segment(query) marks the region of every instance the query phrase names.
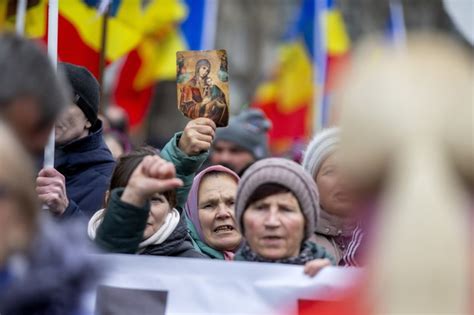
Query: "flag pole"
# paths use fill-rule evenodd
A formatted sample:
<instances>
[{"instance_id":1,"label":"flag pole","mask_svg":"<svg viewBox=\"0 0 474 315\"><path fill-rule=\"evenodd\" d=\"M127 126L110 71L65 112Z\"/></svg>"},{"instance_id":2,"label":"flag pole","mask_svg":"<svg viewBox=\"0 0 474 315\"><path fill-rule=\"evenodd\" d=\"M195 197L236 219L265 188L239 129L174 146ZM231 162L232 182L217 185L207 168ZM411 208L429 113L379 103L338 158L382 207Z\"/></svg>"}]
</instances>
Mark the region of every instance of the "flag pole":
<instances>
[{"instance_id":1,"label":"flag pole","mask_svg":"<svg viewBox=\"0 0 474 315\"><path fill-rule=\"evenodd\" d=\"M392 39L396 47L400 49L404 48L406 44L406 37L407 37L406 33L405 22L402 3L398 0L390 0L389 5L389 10L390 18L392 26Z\"/></svg>"},{"instance_id":2,"label":"flag pole","mask_svg":"<svg viewBox=\"0 0 474 315\"><path fill-rule=\"evenodd\" d=\"M48 54L52 62L54 69L57 70L57 66L58 34L58 10L59 0L49 0L48 13ZM44 155L44 167L54 167L55 138L54 127L51 131L45 150Z\"/></svg>"},{"instance_id":3,"label":"flag pole","mask_svg":"<svg viewBox=\"0 0 474 315\"><path fill-rule=\"evenodd\" d=\"M218 0L205 0L204 15L204 26L203 33L201 39L201 49L206 50L211 49L215 49L216 29L218 14L219 5Z\"/></svg>"},{"instance_id":4,"label":"flag pole","mask_svg":"<svg viewBox=\"0 0 474 315\"><path fill-rule=\"evenodd\" d=\"M108 27L108 23L110 12L110 2L108 2L104 11L103 15L102 24L102 31L101 46L99 60L99 76L100 96L100 100L99 113L103 113L105 105L104 98L105 91L104 86L104 81L106 61L106 55Z\"/></svg>"},{"instance_id":5,"label":"flag pole","mask_svg":"<svg viewBox=\"0 0 474 315\"><path fill-rule=\"evenodd\" d=\"M327 49L327 40L326 36L327 32L326 20L321 13L326 9L325 0L314 0L314 23L313 28L314 54L315 60L313 64L313 134L317 132L323 128L324 118L324 95L326 75L327 57L326 53Z\"/></svg>"},{"instance_id":6,"label":"flag pole","mask_svg":"<svg viewBox=\"0 0 474 315\"><path fill-rule=\"evenodd\" d=\"M27 0L18 0L17 2L16 15L16 22L15 26L16 32L17 34L22 36L24 35L25 25L25 19L27 4Z\"/></svg>"}]
</instances>

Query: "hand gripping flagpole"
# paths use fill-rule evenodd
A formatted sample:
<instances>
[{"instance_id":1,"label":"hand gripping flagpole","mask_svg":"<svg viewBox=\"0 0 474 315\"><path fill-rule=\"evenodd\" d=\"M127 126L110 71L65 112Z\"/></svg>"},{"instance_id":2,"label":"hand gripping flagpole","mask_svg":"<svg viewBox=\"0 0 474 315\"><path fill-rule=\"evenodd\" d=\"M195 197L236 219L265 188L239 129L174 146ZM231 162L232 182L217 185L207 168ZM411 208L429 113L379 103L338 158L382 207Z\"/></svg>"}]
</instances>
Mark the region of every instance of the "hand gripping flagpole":
<instances>
[{"instance_id":1,"label":"hand gripping flagpole","mask_svg":"<svg viewBox=\"0 0 474 315\"><path fill-rule=\"evenodd\" d=\"M48 15L48 54L51 59L54 69L58 70L57 69L57 55L58 33L58 6L59 0L49 0ZM44 152L44 167L54 167L55 136L54 127L51 131L47 145Z\"/></svg>"}]
</instances>

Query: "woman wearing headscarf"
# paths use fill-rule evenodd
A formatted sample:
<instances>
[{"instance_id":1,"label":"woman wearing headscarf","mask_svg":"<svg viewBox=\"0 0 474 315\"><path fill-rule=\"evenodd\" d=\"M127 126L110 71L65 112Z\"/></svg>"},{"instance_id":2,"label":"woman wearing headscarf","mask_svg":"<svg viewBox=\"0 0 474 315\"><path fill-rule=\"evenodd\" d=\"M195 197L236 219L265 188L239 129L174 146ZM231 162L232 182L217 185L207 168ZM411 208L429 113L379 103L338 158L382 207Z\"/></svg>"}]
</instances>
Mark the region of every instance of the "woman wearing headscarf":
<instances>
[{"instance_id":1,"label":"woman wearing headscarf","mask_svg":"<svg viewBox=\"0 0 474 315\"><path fill-rule=\"evenodd\" d=\"M310 142L305 152L302 165L315 181L319 194L321 211L316 227L313 239L316 243L325 247L338 263L341 261L348 247L354 230L356 226L356 220L352 211L354 207L350 193L342 178L341 173L338 152L340 140L340 132L339 128L330 128L317 133Z\"/></svg>"},{"instance_id":2,"label":"woman wearing headscarf","mask_svg":"<svg viewBox=\"0 0 474 315\"><path fill-rule=\"evenodd\" d=\"M310 241L319 214L319 200L314 182L301 166L292 161L280 158L268 158L257 162L248 169L240 181L236 199L236 218L246 242L235 256L235 260L305 265L305 272L310 275L314 275L320 268L335 262L330 254L322 247Z\"/></svg>"},{"instance_id":3,"label":"woman wearing headscarf","mask_svg":"<svg viewBox=\"0 0 474 315\"><path fill-rule=\"evenodd\" d=\"M196 249L211 258L218 259L232 260L235 252L241 244L241 235L238 229L234 211L235 197L239 180L239 176L229 169L220 165L216 165L207 168L198 174L194 180L186 203L185 210L188 221L188 227Z\"/></svg>"}]
</instances>

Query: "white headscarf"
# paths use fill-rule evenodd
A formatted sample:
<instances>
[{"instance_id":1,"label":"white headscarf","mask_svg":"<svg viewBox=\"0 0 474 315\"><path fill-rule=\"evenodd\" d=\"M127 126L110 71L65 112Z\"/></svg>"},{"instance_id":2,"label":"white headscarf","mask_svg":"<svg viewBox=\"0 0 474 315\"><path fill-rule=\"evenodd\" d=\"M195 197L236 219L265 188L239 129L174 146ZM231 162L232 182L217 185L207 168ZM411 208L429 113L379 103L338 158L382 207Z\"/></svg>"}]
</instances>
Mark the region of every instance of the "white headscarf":
<instances>
[{"instance_id":1,"label":"white headscarf","mask_svg":"<svg viewBox=\"0 0 474 315\"><path fill-rule=\"evenodd\" d=\"M142 249L150 245L157 245L163 243L171 234L175 229L179 223L180 219L180 214L176 209L172 209L167 215L163 224L155 233L148 238L142 241L139 245L139 249ZM96 236L96 232L103 220L104 214L103 214L105 209L101 209L94 214L89 221L88 226L88 235L91 240L94 240Z\"/></svg>"}]
</instances>

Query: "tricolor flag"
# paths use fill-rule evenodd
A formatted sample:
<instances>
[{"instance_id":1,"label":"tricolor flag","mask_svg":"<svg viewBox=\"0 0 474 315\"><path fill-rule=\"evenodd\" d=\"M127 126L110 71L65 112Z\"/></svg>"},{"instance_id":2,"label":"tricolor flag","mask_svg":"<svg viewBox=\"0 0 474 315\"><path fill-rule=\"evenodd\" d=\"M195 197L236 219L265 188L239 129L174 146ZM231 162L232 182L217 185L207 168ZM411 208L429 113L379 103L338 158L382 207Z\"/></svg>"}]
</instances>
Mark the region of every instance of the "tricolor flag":
<instances>
[{"instance_id":1,"label":"tricolor flag","mask_svg":"<svg viewBox=\"0 0 474 315\"><path fill-rule=\"evenodd\" d=\"M295 21L290 26L279 48L277 63L269 79L262 84L258 89L252 106L261 108L272 122L273 127L270 133L270 145L274 154L280 155L291 151L292 147L306 143L316 126L319 128L327 123L333 83L347 55L349 48L349 41L341 15L335 8L332 0L303 0Z\"/></svg>"},{"instance_id":2,"label":"tricolor flag","mask_svg":"<svg viewBox=\"0 0 474 315\"><path fill-rule=\"evenodd\" d=\"M323 91L319 98L315 100L318 111L318 117L315 117L313 124L314 127L313 132L326 127L330 124L330 116L332 114L334 92L339 79L343 72L349 59L350 43L342 15L335 5L334 0L323 0L321 12L322 14L322 42L321 53L323 60L316 65L320 72L317 87Z\"/></svg>"},{"instance_id":3,"label":"tricolor flag","mask_svg":"<svg viewBox=\"0 0 474 315\"><path fill-rule=\"evenodd\" d=\"M100 0L65 0L59 1L58 34L58 60L85 66L98 78L99 74L99 66L102 36L102 28L103 18L98 10L100 4ZM105 58L107 63L113 62L123 56L136 47L141 40L142 34L133 26L117 17L127 14L121 0L112 0L106 43L106 51ZM47 42L47 18L48 0L38 0L38 4L28 7L25 19L25 36ZM13 29L15 16L13 15L7 18L7 28ZM126 3L140 3L140 0L127 0Z\"/></svg>"},{"instance_id":4,"label":"tricolor flag","mask_svg":"<svg viewBox=\"0 0 474 315\"><path fill-rule=\"evenodd\" d=\"M142 20L149 21L144 29L146 36L136 49L129 53L121 69L113 95L115 103L127 111L131 127L135 127L141 124L149 108L156 82L164 80L176 80L176 51L188 49L192 50L209 49L214 48L215 27L217 14L217 0L188 0L184 1L172 0L153 0L141 13L135 9L127 11L127 17L133 21Z\"/></svg>"},{"instance_id":5,"label":"tricolor flag","mask_svg":"<svg viewBox=\"0 0 474 315\"><path fill-rule=\"evenodd\" d=\"M127 7L126 14L118 18L128 21L143 32L144 36L138 46L127 55L119 73L113 93L114 102L128 113L130 125L133 129L142 122L148 110L152 97L155 83L159 80L174 79L176 74L175 52L184 48L184 42L180 35L178 27L188 14L186 6L179 0L153 0L143 8L141 4L133 1L124 1L122 5Z\"/></svg>"}]
</instances>

